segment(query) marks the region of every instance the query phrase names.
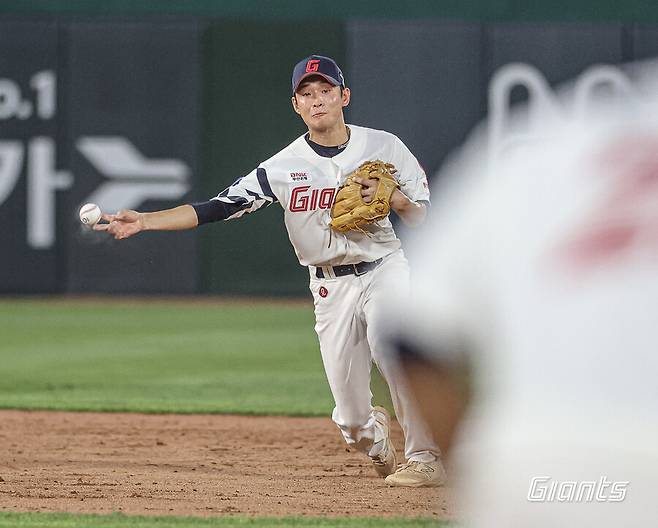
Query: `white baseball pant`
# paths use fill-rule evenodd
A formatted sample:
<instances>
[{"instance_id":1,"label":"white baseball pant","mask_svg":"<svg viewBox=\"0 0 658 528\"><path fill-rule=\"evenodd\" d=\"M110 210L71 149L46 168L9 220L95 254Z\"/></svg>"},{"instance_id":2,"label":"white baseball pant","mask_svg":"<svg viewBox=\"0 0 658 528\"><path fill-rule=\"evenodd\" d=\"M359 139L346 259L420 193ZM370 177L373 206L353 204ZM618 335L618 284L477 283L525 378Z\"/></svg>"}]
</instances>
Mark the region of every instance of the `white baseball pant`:
<instances>
[{"instance_id":1,"label":"white baseball pant","mask_svg":"<svg viewBox=\"0 0 658 528\"><path fill-rule=\"evenodd\" d=\"M373 360L388 384L395 412L405 435L405 455L408 460L431 462L439 456L439 449L417 411L403 376L392 355L386 352L383 340L384 334L379 327L379 311L390 298L390 290L394 284L396 288L409 289L409 265L401 249L383 258L383 262L374 269L360 276L329 277L324 266L325 278L317 279L314 266L310 268L310 289L314 298L316 323L315 329L319 339L322 358L326 374L335 403L332 419L338 426L348 444L372 456L377 455L370 449L384 436L373 415L372 396L370 385L371 365Z\"/></svg>"}]
</instances>

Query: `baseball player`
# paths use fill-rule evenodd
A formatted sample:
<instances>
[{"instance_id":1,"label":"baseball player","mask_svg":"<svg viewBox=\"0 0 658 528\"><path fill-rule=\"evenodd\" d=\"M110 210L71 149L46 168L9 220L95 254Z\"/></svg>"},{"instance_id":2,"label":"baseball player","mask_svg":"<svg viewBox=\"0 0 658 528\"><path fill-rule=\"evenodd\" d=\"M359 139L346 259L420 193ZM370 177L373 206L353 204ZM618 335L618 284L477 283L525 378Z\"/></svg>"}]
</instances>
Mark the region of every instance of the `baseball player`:
<instances>
[{"instance_id":1,"label":"baseball player","mask_svg":"<svg viewBox=\"0 0 658 528\"><path fill-rule=\"evenodd\" d=\"M308 127L308 132L208 201L150 213L126 211L102 217L109 223L97 225L94 229L106 231L117 239L127 238L141 231L189 229L215 221L235 219L275 203L282 205L288 235L301 265L308 267L322 359L335 404L332 417L347 443L370 457L377 472L390 486L439 486L446 480L439 451L426 426L420 419L396 366L384 352L378 323L384 295L391 285L409 285L409 269L398 239L388 218L343 232L330 228L332 208L337 192L351 173L366 161L381 160L395 167L396 186L387 202L408 226L418 225L424 220L429 194L425 173L416 159L399 138L387 132L345 124L343 110L350 102L350 91L336 62L328 57L312 55L299 62L292 72L292 107ZM396 452L390 437L390 419L385 409L371 405L370 374L373 360L388 383L396 413L404 432L407 463L398 466ZM363 202L367 204L378 194L378 179L356 178Z\"/></svg>"},{"instance_id":2,"label":"baseball player","mask_svg":"<svg viewBox=\"0 0 658 528\"><path fill-rule=\"evenodd\" d=\"M473 526L583 527L656 526L655 481L658 470L658 220L658 81L658 66L654 64L647 84L639 83L636 93L653 99L621 98L590 103L591 116L555 123L565 116L545 115L535 136L539 141L516 145L515 150L502 153L493 168L486 163L486 139L476 138L444 177L454 182L439 193L435 214L415 243L424 258L415 280L409 305L399 302L388 320L411 377L412 386L423 393L422 401L428 405L428 393L435 394L434 424L441 449L449 445L469 392L472 403L458 432L455 451L462 508ZM471 365L470 385L462 374L465 365ZM572 99L565 99L563 108L570 108ZM522 113L517 121L527 124Z\"/></svg>"}]
</instances>

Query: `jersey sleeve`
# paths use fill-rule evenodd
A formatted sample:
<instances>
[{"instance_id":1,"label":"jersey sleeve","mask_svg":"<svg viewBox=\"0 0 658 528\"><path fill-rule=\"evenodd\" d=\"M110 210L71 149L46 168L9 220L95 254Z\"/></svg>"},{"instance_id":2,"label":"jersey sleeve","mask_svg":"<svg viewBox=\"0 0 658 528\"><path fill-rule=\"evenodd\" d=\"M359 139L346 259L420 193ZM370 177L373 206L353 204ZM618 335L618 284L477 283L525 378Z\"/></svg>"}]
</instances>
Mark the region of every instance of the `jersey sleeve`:
<instances>
[{"instance_id":1,"label":"jersey sleeve","mask_svg":"<svg viewBox=\"0 0 658 528\"><path fill-rule=\"evenodd\" d=\"M421 166L416 158L401 140L395 138L394 164L398 171L398 180L400 184L400 190L411 200L417 202L424 202L429 204L430 200L430 192L427 178L424 170Z\"/></svg>"},{"instance_id":2,"label":"jersey sleeve","mask_svg":"<svg viewBox=\"0 0 658 528\"><path fill-rule=\"evenodd\" d=\"M251 213L278 201L269 183L266 170L261 166L247 175L239 178L215 197L206 202L192 204L196 212L199 225L224 220L239 218L245 214Z\"/></svg>"}]
</instances>

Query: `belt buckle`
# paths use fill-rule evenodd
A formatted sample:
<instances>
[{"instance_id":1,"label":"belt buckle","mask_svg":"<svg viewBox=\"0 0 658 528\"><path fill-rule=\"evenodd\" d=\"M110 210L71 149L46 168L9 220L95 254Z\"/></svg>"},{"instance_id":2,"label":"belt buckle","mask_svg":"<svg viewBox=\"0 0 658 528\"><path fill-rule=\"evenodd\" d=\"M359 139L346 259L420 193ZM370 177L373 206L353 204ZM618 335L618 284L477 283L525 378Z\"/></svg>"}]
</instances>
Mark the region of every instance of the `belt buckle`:
<instances>
[{"instance_id":1,"label":"belt buckle","mask_svg":"<svg viewBox=\"0 0 658 528\"><path fill-rule=\"evenodd\" d=\"M358 264L354 264L352 265L353 267L355 276L360 276L366 274L369 270L367 266L365 267L364 271L360 272L359 273L358 267L357 269Z\"/></svg>"}]
</instances>

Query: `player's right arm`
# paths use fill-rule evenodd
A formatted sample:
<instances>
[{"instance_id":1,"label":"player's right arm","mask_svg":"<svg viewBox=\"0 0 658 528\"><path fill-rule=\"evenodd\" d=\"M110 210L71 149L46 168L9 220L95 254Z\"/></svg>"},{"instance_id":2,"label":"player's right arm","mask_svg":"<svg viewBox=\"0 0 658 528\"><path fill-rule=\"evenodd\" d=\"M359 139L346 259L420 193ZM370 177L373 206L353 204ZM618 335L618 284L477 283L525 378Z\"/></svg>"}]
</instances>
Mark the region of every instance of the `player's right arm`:
<instances>
[{"instance_id":1,"label":"player's right arm","mask_svg":"<svg viewBox=\"0 0 658 528\"><path fill-rule=\"evenodd\" d=\"M116 239L124 239L143 231L165 231L190 229L198 226L198 218L194 207L190 205L182 205L171 209L145 213L132 210L123 210L114 215L104 213L101 218L108 223L102 224L96 224L93 230L105 231Z\"/></svg>"},{"instance_id":2,"label":"player's right arm","mask_svg":"<svg viewBox=\"0 0 658 528\"><path fill-rule=\"evenodd\" d=\"M224 220L234 219L255 211L278 201L271 188L264 168L259 167L244 177L240 178L215 197L205 202L179 206L172 209L145 213L129 210L121 211L115 215L102 214L102 219L109 223L103 224L95 224L94 229L100 231L106 231L116 239L124 239L143 231L167 231L191 229L203 224Z\"/></svg>"}]
</instances>

